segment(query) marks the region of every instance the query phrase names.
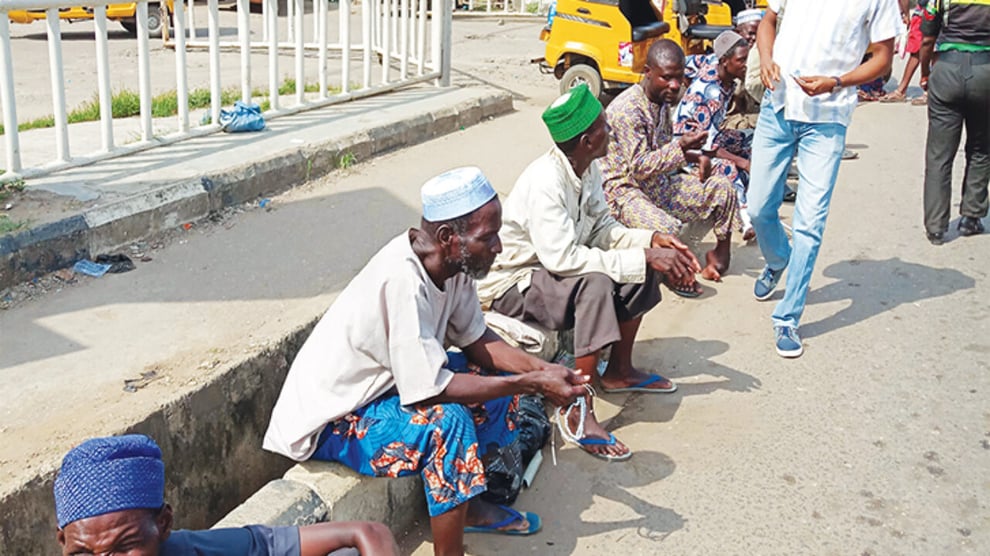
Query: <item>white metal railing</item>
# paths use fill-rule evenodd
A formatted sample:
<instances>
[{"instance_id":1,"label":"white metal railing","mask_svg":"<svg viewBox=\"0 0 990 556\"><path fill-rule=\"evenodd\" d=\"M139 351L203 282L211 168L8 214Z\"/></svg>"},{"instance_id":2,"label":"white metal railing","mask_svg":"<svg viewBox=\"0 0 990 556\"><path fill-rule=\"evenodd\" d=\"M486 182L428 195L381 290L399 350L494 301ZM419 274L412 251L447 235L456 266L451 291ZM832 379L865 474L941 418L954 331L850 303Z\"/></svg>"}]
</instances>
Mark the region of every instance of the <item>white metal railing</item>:
<instances>
[{"instance_id":1,"label":"white metal railing","mask_svg":"<svg viewBox=\"0 0 990 556\"><path fill-rule=\"evenodd\" d=\"M221 37L219 0L174 0L173 32L165 44L174 49L177 131L155 136L153 126L147 15L149 0L138 0L136 13L140 107L140 141L120 146L115 142L111 100L112 66L109 56L106 9L109 0L0 0L0 99L2 103L6 162L0 182L36 176L218 131L225 74L239 65L240 98L244 101L260 100L252 76L252 52L266 53L268 119L382 93L417 83L432 81L443 88L450 85L451 16L453 0L432 0L437 9L431 14L426 7L429 0L338 0L336 36L331 37L330 0L310 0L313 13L305 14L306 0L287 0L293 9L284 33L280 31L277 0L263 0L260 40L254 40L249 0L237 0L237 40L226 40ZM55 160L29 167L22 164L19 142L15 80L15 71L34 71L34 66L19 67L13 56L8 10L46 10L50 72L55 132ZM92 7L95 21L96 78L100 112L100 150L75 157L70 151L59 13L58 9L75 6ZM190 125L188 54L197 50L208 51L210 105L208 122L194 127ZM295 86L291 100L280 94L280 59L292 55ZM307 51L318 51L315 74L319 92L307 96ZM201 40L196 25L197 6L201 12L204 6L207 13L207 39ZM358 82L350 74L353 65L360 65ZM352 4L360 2L359 15L352 18ZM307 14L312 20L312 35L307 35ZM331 53L337 72L329 71ZM373 71L375 63L381 64L380 74ZM331 83L340 91L330 93Z\"/></svg>"},{"instance_id":2,"label":"white metal railing","mask_svg":"<svg viewBox=\"0 0 990 556\"><path fill-rule=\"evenodd\" d=\"M457 4L465 10L464 14L487 15L529 15L546 16L552 0L457 0Z\"/></svg>"}]
</instances>

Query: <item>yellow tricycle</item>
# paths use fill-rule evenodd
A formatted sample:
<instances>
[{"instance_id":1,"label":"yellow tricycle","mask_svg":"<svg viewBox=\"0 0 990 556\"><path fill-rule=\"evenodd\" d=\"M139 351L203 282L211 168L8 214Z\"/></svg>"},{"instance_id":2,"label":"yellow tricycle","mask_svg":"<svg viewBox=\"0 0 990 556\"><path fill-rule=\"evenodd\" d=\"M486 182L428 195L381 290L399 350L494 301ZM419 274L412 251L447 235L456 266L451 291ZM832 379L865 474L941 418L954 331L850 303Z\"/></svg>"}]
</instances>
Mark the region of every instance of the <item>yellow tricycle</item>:
<instances>
[{"instance_id":1,"label":"yellow tricycle","mask_svg":"<svg viewBox=\"0 0 990 556\"><path fill-rule=\"evenodd\" d=\"M640 80L648 49L653 42L665 36L681 44L687 53L702 53L719 33L732 28L732 14L728 5L719 0L558 0L551 8L547 23L539 36L546 44L544 57L538 60L543 71L554 74L560 81L561 94L582 83L586 83L596 96L606 89L624 88Z\"/></svg>"}]
</instances>

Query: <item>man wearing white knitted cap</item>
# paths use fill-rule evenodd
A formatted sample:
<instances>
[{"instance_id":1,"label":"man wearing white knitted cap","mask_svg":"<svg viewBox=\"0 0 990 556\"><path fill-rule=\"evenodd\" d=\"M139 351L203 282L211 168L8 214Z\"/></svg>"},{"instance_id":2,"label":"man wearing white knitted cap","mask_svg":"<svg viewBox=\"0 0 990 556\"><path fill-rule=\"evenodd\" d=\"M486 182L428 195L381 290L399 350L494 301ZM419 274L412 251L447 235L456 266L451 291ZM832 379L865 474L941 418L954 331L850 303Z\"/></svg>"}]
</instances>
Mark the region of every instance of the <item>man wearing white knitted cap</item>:
<instances>
[{"instance_id":1,"label":"man wearing white knitted cap","mask_svg":"<svg viewBox=\"0 0 990 556\"><path fill-rule=\"evenodd\" d=\"M389 477L422 474L436 554L462 554L464 532L484 532L515 535L533 534L542 527L539 515L485 502L478 497L487 489L483 457L494 447L508 446L519 433L516 420L518 394L542 394L555 405L567 405L584 393L583 378L564 367L547 363L505 343L485 325L474 281L486 275L500 249L501 205L492 186L478 168L457 168L431 179L422 188L423 216L420 226L403 232L379 251L337 297L296 356L276 404L263 447L298 461L310 459L338 461L366 475ZM478 368L506 372L500 375L478 373ZM462 353L446 352L447 346L459 347Z\"/></svg>"}]
</instances>

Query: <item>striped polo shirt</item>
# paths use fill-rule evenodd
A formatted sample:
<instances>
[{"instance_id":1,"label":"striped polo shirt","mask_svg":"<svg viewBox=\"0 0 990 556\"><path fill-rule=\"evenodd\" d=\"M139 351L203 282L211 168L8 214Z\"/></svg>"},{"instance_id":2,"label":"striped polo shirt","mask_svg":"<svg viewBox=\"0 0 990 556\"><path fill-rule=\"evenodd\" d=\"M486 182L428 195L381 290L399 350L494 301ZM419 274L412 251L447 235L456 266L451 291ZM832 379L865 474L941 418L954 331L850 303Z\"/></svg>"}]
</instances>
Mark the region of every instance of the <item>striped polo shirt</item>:
<instances>
[{"instance_id":1,"label":"striped polo shirt","mask_svg":"<svg viewBox=\"0 0 990 556\"><path fill-rule=\"evenodd\" d=\"M844 87L832 93L811 97L804 93L792 76L840 76L858 67L869 45L891 39L905 31L898 0L786 0L787 12L774 44L773 58L781 70L781 79L771 94L774 111L784 110L784 117L789 120L810 123L835 123L848 126L857 102L857 91L855 87ZM769 8L777 13L784 0L769 0Z\"/></svg>"}]
</instances>

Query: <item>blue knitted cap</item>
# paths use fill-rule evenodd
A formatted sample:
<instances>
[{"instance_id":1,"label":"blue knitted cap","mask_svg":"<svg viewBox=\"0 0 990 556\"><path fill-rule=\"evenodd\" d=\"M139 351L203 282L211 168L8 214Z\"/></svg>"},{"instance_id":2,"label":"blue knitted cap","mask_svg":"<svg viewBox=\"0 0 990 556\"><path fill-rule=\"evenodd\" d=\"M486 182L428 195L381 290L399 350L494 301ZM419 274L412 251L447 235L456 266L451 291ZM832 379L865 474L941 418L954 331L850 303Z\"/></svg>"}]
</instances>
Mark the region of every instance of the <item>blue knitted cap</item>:
<instances>
[{"instance_id":1,"label":"blue knitted cap","mask_svg":"<svg viewBox=\"0 0 990 556\"><path fill-rule=\"evenodd\" d=\"M54 495L58 525L60 529L77 520L128 509L156 509L164 505L164 489L165 477L161 451L155 441L145 435L125 435L121 436L90 439L75 447L64 457L61 469L54 483Z\"/></svg>"}]
</instances>

